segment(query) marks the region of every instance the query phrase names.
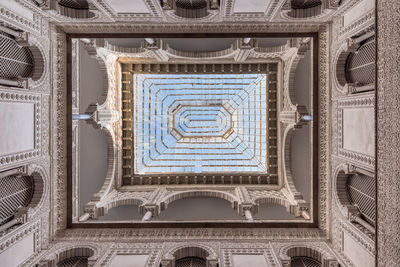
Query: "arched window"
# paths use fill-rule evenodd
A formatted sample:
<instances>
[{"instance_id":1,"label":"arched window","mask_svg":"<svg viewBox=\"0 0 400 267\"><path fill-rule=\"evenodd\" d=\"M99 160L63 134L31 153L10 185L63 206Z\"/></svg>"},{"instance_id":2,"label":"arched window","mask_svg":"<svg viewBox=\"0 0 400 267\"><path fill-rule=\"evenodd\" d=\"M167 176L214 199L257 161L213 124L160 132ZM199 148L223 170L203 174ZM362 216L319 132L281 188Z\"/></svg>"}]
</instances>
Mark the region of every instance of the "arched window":
<instances>
[{"instance_id":1,"label":"arched window","mask_svg":"<svg viewBox=\"0 0 400 267\"><path fill-rule=\"evenodd\" d=\"M93 256L94 255L94 251L90 248L84 247L80 247L78 248L74 248L64 251L57 255L57 261L56 266L59 267L84 267L89 266L89 258Z\"/></svg>"},{"instance_id":2,"label":"arched window","mask_svg":"<svg viewBox=\"0 0 400 267\"><path fill-rule=\"evenodd\" d=\"M27 207L32 199L34 190L34 182L32 176L18 175L5 176L7 177L0 178L0 226L5 224L13 219L15 214L19 208L23 207Z\"/></svg>"},{"instance_id":3,"label":"arched window","mask_svg":"<svg viewBox=\"0 0 400 267\"><path fill-rule=\"evenodd\" d=\"M353 172L347 173L342 170L336 175L336 195L343 209L347 214L343 214L346 216L361 230L365 232L368 236L373 237L376 217L375 209L376 207L376 200L375 193L376 195L375 178L367 173L370 173L355 166L351 166Z\"/></svg>"},{"instance_id":4,"label":"arched window","mask_svg":"<svg viewBox=\"0 0 400 267\"><path fill-rule=\"evenodd\" d=\"M351 204L357 206L361 215L362 220L363 219L373 226L375 226L375 216L376 218L375 210L376 202L375 195L376 191L374 178L366 175L357 173L349 176L346 183L347 191L349 195L349 199Z\"/></svg>"},{"instance_id":5,"label":"arched window","mask_svg":"<svg viewBox=\"0 0 400 267\"><path fill-rule=\"evenodd\" d=\"M19 78L27 78L31 76L33 69L34 63L32 54L29 48L24 46L19 45L13 36L2 31L0 31L0 78L8 80L15 80Z\"/></svg>"},{"instance_id":6,"label":"arched window","mask_svg":"<svg viewBox=\"0 0 400 267\"><path fill-rule=\"evenodd\" d=\"M338 266L337 260L334 257L328 250L306 246L292 246L292 245L288 247L281 250L281 262L283 266L300 267L311 267L332 266Z\"/></svg>"},{"instance_id":7,"label":"arched window","mask_svg":"<svg viewBox=\"0 0 400 267\"><path fill-rule=\"evenodd\" d=\"M94 13L90 12L89 9L89 4L87 0L57 0L58 5L57 6L57 10L61 15L73 18L89 18L94 17Z\"/></svg>"},{"instance_id":8,"label":"arched window","mask_svg":"<svg viewBox=\"0 0 400 267\"><path fill-rule=\"evenodd\" d=\"M346 79L348 83L357 85L358 86L363 86L375 83L375 38L374 36L367 39L360 43L360 47L354 52L350 53L347 59L345 69Z\"/></svg>"},{"instance_id":9,"label":"arched window","mask_svg":"<svg viewBox=\"0 0 400 267\"><path fill-rule=\"evenodd\" d=\"M200 18L204 17L208 15L207 8L207 1L205 0L176 0L175 5L176 3L176 15L181 17L188 18Z\"/></svg>"},{"instance_id":10,"label":"arched window","mask_svg":"<svg viewBox=\"0 0 400 267\"><path fill-rule=\"evenodd\" d=\"M321 14L323 10L323 4L321 0L291 0L291 11L287 14L291 17L296 18L302 18L313 17Z\"/></svg>"}]
</instances>

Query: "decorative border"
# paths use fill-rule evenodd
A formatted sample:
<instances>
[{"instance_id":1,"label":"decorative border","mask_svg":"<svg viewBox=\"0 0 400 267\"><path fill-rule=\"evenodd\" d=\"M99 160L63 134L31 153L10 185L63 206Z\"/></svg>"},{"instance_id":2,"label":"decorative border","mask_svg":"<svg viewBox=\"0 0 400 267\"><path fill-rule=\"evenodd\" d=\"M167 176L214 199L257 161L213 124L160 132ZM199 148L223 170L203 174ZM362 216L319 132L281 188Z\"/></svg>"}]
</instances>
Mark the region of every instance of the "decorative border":
<instances>
[{"instance_id":1,"label":"decorative border","mask_svg":"<svg viewBox=\"0 0 400 267\"><path fill-rule=\"evenodd\" d=\"M0 168L10 164L20 163L41 156L42 138L42 128L41 121L42 113L41 109L42 99L39 94L25 93L12 91L0 90L0 102L23 103L34 103L34 148L26 151L19 152L13 153L6 155L0 156Z\"/></svg>"}]
</instances>

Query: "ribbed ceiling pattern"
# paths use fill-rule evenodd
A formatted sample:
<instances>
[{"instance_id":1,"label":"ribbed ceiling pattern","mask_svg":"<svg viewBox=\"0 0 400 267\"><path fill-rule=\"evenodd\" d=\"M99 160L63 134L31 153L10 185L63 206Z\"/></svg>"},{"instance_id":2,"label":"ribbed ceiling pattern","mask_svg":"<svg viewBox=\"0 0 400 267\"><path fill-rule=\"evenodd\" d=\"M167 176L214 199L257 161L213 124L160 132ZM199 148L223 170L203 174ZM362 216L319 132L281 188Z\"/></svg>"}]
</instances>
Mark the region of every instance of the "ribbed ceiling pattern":
<instances>
[{"instance_id":1,"label":"ribbed ceiling pattern","mask_svg":"<svg viewBox=\"0 0 400 267\"><path fill-rule=\"evenodd\" d=\"M89 5L87 0L57 0L59 4L65 7L76 9L86 9L90 6Z\"/></svg>"},{"instance_id":2,"label":"ribbed ceiling pattern","mask_svg":"<svg viewBox=\"0 0 400 267\"><path fill-rule=\"evenodd\" d=\"M375 183L375 178L371 177L361 174L356 174L358 175L353 175L348 178L347 184L347 188L349 196L351 203L357 205L364 219L372 225L375 225L375 217L376 215L375 210L376 200L375 196L376 192Z\"/></svg>"},{"instance_id":3,"label":"ribbed ceiling pattern","mask_svg":"<svg viewBox=\"0 0 400 267\"><path fill-rule=\"evenodd\" d=\"M175 266L176 267L206 267L206 262L204 259L193 257L188 257L176 261Z\"/></svg>"},{"instance_id":4,"label":"ribbed ceiling pattern","mask_svg":"<svg viewBox=\"0 0 400 267\"><path fill-rule=\"evenodd\" d=\"M375 39L373 38L364 42L356 52L349 55L346 65L346 73L347 79L349 83L357 83L361 85L365 85L370 84L375 82Z\"/></svg>"},{"instance_id":5,"label":"ribbed ceiling pattern","mask_svg":"<svg viewBox=\"0 0 400 267\"><path fill-rule=\"evenodd\" d=\"M294 9L306 9L318 6L322 4L321 0L292 0L291 3L291 7Z\"/></svg>"},{"instance_id":6,"label":"ribbed ceiling pattern","mask_svg":"<svg viewBox=\"0 0 400 267\"><path fill-rule=\"evenodd\" d=\"M69 258L62 261L57 264L57 267L87 267L88 265L88 257L71 257L73 258Z\"/></svg>"},{"instance_id":7,"label":"ribbed ceiling pattern","mask_svg":"<svg viewBox=\"0 0 400 267\"><path fill-rule=\"evenodd\" d=\"M207 4L208 3L204 0L176 0L176 6L185 9L195 9L206 8Z\"/></svg>"},{"instance_id":8,"label":"ribbed ceiling pattern","mask_svg":"<svg viewBox=\"0 0 400 267\"><path fill-rule=\"evenodd\" d=\"M320 262L308 257L293 257L291 261L291 267L321 267L321 263Z\"/></svg>"},{"instance_id":9,"label":"ribbed ceiling pattern","mask_svg":"<svg viewBox=\"0 0 400 267\"><path fill-rule=\"evenodd\" d=\"M0 179L0 225L10 220L18 208L27 206L32 198L33 194L33 179L29 176L8 176Z\"/></svg>"}]
</instances>

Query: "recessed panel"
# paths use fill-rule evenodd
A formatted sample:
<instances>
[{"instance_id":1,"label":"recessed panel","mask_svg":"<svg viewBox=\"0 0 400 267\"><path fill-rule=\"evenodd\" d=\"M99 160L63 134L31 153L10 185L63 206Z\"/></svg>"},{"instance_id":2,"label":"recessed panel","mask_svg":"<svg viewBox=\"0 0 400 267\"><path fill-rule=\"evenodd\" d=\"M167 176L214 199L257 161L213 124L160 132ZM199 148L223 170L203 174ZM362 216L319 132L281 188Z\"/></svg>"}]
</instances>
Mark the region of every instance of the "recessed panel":
<instances>
[{"instance_id":1,"label":"recessed panel","mask_svg":"<svg viewBox=\"0 0 400 267\"><path fill-rule=\"evenodd\" d=\"M268 266L268 263L266 261L264 256L262 255L233 255L232 258L233 266L236 267L250 266L253 267L264 267Z\"/></svg>"},{"instance_id":2,"label":"recessed panel","mask_svg":"<svg viewBox=\"0 0 400 267\"><path fill-rule=\"evenodd\" d=\"M6 155L19 152L29 151L34 149L35 141L35 122L34 124L35 105L31 103L5 102L0 103L0 120L3 126L0 131L0 155Z\"/></svg>"},{"instance_id":3,"label":"recessed panel","mask_svg":"<svg viewBox=\"0 0 400 267\"><path fill-rule=\"evenodd\" d=\"M270 3L270 0L236 0L234 5L233 12L236 13L264 13L267 9Z\"/></svg>"},{"instance_id":4,"label":"recessed panel","mask_svg":"<svg viewBox=\"0 0 400 267\"><path fill-rule=\"evenodd\" d=\"M118 13L150 13L150 12L143 0L106 0L109 6Z\"/></svg>"},{"instance_id":5,"label":"recessed panel","mask_svg":"<svg viewBox=\"0 0 400 267\"><path fill-rule=\"evenodd\" d=\"M351 151L372 156L374 156L375 152L375 129L374 131L375 118L374 107L366 107L364 108L353 108L343 109L343 148Z\"/></svg>"},{"instance_id":6,"label":"recessed panel","mask_svg":"<svg viewBox=\"0 0 400 267\"><path fill-rule=\"evenodd\" d=\"M116 255L113 259L110 264L110 267L145 267L146 265L147 260L149 256L147 255Z\"/></svg>"},{"instance_id":7,"label":"recessed panel","mask_svg":"<svg viewBox=\"0 0 400 267\"><path fill-rule=\"evenodd\" d=\"M0 253L0 265L3 266L18 266L21 264L31 256L34 252L34 234L32 233L21 239L20 240L15 242L15 244Z\"/></svg>"}]
</instances>

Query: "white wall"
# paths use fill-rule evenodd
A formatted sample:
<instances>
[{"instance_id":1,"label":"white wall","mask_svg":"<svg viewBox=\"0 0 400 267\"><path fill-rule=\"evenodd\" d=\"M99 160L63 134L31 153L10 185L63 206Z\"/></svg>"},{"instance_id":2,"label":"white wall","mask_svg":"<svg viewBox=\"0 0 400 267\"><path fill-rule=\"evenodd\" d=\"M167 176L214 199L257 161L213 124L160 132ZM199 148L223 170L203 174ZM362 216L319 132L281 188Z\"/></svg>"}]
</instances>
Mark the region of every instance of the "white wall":
<instances>
[{"instance_id":1,"label":"white wall","mask_svg":"<svg viewBox=\"0 0 400 267\"><path fill-rule=\"evenodd\" d=\"M375 257L367 252L363 247L346 232L343 232L343 251L346 256L353 262L354 266L359 267L374 267L375 265Z\"/></svg>"},{"instance_id":2,"label":"white wall","mask_svg":"<svg viewBox=\"0 0 400 267\"><path fill-rule=\"evenodd\" d=\"M147 255L116 255L110 264L110 267L145 267L147 260L149 256Z\"/></svg>"},{"instance_id":3,"label":"white wall","mask_svg":"<svg viewBox=\"0 0 400 267\"><path fill-rule=\"evenodd\" d=\"M0 123L1 127L0 134L0 155L6 155L30 150L34 149L34 133L35 135L34 126L34 115L35 107L33 103L4 102L0 102Z\"/></svg>"},{"instance_id":4,"label":"white wall","mask_svg":"<svg viewBox=\"0 0 400 267\"><path fill-rule=\"evenodd\" d=\"M0 254L0 266L5 267L13 267L17 266L29 258L34 252L34 234L32 233L25 237L9 248L4 251Z\"/></svg>"},{"instance_id":5,"label":"white wall","mask_svg":"<svg viewBox=\"0 0 400 267\"><path fill-rule=\"evenodd\" d=\"M375 132L374 128L375 122L374 107L364 107L362 108L353 108L343 109L343 147L344 149L371 156L375 156Z\"/></svg>"}]
</instances>

